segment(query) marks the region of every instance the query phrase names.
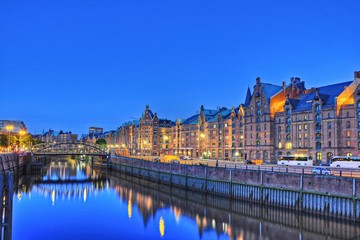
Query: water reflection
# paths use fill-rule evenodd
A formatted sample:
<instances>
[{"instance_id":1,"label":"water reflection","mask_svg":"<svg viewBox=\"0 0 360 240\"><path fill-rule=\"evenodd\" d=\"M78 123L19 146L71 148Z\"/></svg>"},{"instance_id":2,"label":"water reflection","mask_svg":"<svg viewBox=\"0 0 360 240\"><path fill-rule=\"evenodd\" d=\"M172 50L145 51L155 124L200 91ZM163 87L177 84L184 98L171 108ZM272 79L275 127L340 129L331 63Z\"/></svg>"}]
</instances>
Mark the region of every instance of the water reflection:
<instances>
[{"instance_id":1,"label":"water reflection","mask_svg":"<svg viewBox=\"0 0 360 240\"><path fill-rule=\"evenodd\" d=\"M46 172L43 176L37 176L27 177L25 181L18 182L14 197L13 239L141 239L272 239L350 239L360 236L360 229L356 224L298 214L290 211L266 208L244 202L192 192L128 176L113 172L101 173L96 172L87 164L68 159L58 159L49 165Z\"/></svg>"}]
</instances>

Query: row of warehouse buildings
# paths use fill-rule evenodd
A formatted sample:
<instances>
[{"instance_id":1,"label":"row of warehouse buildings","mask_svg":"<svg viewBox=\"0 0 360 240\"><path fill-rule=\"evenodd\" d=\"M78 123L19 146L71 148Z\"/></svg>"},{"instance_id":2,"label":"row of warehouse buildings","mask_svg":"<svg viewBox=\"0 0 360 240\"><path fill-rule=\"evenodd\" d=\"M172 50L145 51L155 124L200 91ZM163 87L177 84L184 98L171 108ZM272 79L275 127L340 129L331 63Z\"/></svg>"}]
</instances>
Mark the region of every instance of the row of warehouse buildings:
<instances>
[{"instance_id":1,"label":"row of warehouse buildings","mask_svg":"<svg viewBox=\"0 0 360 240\"><path fill-rule=\"evenodd\" d=\"M104 138L112 149L124 155L150 155L173 154L207 158L240 160L262 159L266 162L275 162L278 156L301 154L311 156L318 161L325 162L335 155L359 155L360 141L360 91L359 86L360 72L355 72L353 80L325 86L307 89L304 82L300 78L292 77L288 83L283 82L281 86L263 82L258 77L252 89L248 88L244 102L235 107L229 108L222 107L215 109L207 109L202 105L196 114L184 119L180 118L174 121L158 117L147 105L140 119L123 123L117 130L106 132L91 133L82 137L82 141L94 141L99 138Z\"/></svg>"}]
</instances>

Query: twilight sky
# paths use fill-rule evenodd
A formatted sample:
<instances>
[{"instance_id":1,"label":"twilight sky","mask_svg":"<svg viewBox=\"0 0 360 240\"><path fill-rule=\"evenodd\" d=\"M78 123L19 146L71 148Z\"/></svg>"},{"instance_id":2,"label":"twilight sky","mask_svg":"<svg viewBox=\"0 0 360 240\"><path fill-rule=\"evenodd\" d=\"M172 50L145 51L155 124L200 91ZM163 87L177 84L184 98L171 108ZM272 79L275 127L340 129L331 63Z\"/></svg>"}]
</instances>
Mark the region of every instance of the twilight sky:
<instances>
[{"instance_id":1,"label":"twilight sky","mask_svg":"<svg viewBox=\"0 0 360 240\"><path fill-rule=\"evenodd\" d=\"M360 19L358 14L360 0L337 1L331 0L253 0L249 1L233 0L224 1L196 0L107 0L103 1L87 0L0 0L0 119L23 120L31 133L40 133L49 129L72 131L79 134L87 132L89 126L103 127L107 130L115 129L124 122L140 117L147 103L160 118L176 119L189 117L197 112L202 104L207 108L239 106L244 100L247 87L255 85L255 78L260 76L262 81L280 85L282 81L289 82L289 77L296 76L306 81L307 88L352 80L354 71L360 70Z\"/></svg>"}]
</instances>

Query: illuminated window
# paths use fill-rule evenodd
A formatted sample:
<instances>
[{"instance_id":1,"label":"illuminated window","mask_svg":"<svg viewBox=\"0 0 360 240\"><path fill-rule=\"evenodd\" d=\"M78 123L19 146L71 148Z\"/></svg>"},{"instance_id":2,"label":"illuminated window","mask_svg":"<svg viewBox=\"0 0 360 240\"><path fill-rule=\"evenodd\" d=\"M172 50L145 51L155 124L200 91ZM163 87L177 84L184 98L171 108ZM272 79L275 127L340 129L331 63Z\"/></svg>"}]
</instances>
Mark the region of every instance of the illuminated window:
<instances>
[{"instance_id":1,"label":"illuminated window","mask_svg":"<svg viewBox=\"0 0 360 240\"><path fill-rule=\"evenodd\" d=\"M278 144L278 148L281 149L282 147L282 143L280 141Z\"/></svg>"},{"instance_id":2,"label":"illuminated window","mask_svg":"<svg viewBox=\"0 0 360 240\"><path fill-rule=\"evenodd\" d=\"M286 145L286 149L292 149L292 143L291 142L287 142Z\"/></svg>"},{"instance_id":3,"label":"illuminated window","mask_svg":"<svg viewBox=\"0 0 360 240\"><path fill-rule=\"evenodd\" d=\"M304 124L304 130L307 130L307 124Z\"/></svg>"},{"instance_id":4,"label":"illuminated window","mask_svg":"<svg viewBox=\"0 0 360 240\"><path fill-rule=\"evenodd\" d=\"M349 152L345 155L349 157L353 155L351 154L353 153Z\"/></svg>"},{"instance_id":5,"label":"illuminated window","mask_svg":"<svg viewBox=\"0 0 360 240\"><path fill-rule=\"evenodd\" d=\"M351 132L349 131L347 131L347 137L350 138L351 136Z\"/></svg>"},{"instance_id":6,"label":"illuminated window","mask_svg":"<svg viewBox=\"0 0 360 240\"><path fill-rule=\"evenodd\" d=\"M300 132L298 136L299 140L303 139L302 138L302 134Z\"/></svg>"},{"instance_id":7,"label":"illuminated window","mask_svg":"<svg viewBox=\"0 0 360 240\"><path fill-rule=\"evenodd\" d=\"M350 128L350 121L347 121L347 125L346 123L347 128Z\"/></svg>"},{"instance_id":8,"label":"illuminated window","mask_svg":"<svg viewBox=\"0 0 360 240\"><path fill-rule=\"evenodd\" d=\"M349 141L347 141L347 147L350 147L351 146L351 142Z\"/></svg>"},{"instance_id":9,"label":"illuminated window","mask_svg":"<svg viewBox=\"0 0 360 240\"><path fill-rule=\"evenodd\" d=\"M322 160L322 152L317 152L316 155L316 160Z\"/></svg>"},{"instance_id":10,"label":"illuminated window","mask_svg":"<svg viewBox=\"0 0 360 240\"><path fill-rule=\"evenodd\" d=\"M301 131L302 129L302 125L300 125L302 124L298 125L298 130Z\"/></svg>"}]
</instances>

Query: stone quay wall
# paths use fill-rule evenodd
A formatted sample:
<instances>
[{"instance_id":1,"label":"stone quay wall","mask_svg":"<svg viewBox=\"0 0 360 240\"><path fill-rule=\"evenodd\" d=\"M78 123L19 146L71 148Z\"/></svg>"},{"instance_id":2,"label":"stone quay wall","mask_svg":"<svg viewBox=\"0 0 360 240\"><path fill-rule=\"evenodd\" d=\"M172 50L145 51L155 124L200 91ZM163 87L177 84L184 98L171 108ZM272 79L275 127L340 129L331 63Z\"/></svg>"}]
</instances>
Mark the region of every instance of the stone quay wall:
<instances>
[{"instance_id":1,"label":"stone quay wall","mask_svg":"<svg viewBox=\"0 0 360 240\"><path fill-rule=\"evenodd\" d=\"M192 165L162 163L117 156L112 156L107 164L108 168L141 178L191 190L203 192L230 198L239 199L262 204L270 205L322 215L344 218L359 221L360 219L360 179L354 178L331 176L276 172L252 170L223 168Z\"/></svg>"}]
</instances>

